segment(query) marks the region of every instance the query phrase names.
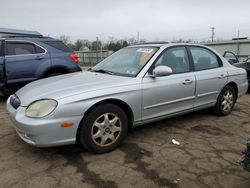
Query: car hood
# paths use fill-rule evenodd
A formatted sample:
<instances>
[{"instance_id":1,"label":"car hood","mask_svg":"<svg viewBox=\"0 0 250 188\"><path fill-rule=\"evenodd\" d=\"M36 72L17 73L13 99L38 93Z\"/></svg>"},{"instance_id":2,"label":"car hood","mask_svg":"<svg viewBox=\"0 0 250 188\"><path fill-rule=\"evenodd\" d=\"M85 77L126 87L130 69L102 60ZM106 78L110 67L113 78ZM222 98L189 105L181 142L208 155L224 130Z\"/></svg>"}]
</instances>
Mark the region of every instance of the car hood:
<instances>
[{"instance_id":1,"label":"car hood","mask_svg":"<svg viewBox=\"0 0 250 188\"><path fill-rule=\"evenodd\" d=\"M126 85L129 80L134 79L130 77L125 77L100 73L91 72L87 71L82 72L74 73L57 76L39 80L31 83L25 86L16 92L16 94L19 98L21 102L21 106L28 106L32 102L36 100L50 98L57 100L67 97L86 92L94 91L104 89L111 87L115 87L119 86Z\"/></svg>"}]
</instances>

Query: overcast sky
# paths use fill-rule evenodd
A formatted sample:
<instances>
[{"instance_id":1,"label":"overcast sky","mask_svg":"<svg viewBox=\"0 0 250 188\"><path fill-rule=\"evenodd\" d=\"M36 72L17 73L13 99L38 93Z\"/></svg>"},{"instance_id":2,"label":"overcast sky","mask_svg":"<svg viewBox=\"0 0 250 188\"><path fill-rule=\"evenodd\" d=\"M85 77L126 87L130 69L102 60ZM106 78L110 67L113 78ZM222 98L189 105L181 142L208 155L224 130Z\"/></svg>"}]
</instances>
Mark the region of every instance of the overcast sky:
<instances>
[{"instance_id":1,"label":"overcast sky","mask_svg":"<svg viewBox=\"0 0 250 188\"><path fill-rule=\"evenodd\" d=\"M250 36L250 0L0 0L0 27L33 30L38 31L45 35L49 35L53 37L58 37L62 35L68 35L72 40L79 39L84 39L95 40L97 35L102 41L107 41L110 36L120 39L136 38L137 31L140 33L140 38L149 41L170 41L174 39L180 39L209 40L211 36L210 26L215 26L215 38L229 39L237 36L237 31L240 30L240 36Z\"/></svg>"}]
</instances>

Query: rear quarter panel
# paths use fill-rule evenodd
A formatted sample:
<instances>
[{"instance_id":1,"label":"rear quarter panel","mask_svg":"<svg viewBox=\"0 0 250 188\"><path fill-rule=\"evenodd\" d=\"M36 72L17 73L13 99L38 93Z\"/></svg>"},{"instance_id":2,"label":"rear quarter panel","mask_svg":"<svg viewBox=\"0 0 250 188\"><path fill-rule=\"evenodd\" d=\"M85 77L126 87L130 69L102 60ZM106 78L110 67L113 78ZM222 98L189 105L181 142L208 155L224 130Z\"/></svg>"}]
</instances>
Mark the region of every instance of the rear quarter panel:
<instances>
[{"instance_id":1,"label":"rear quarter panel","mask_svg":"<svg viewBox=\"0 0 250 188\"><path fill-rule=\"evenodd\" d=\"M248 88L248 86L247 73L245 69L232 66L231 66L227 68L228 76L229 74L228 79L228 83L231 82L233 82L237 84L238 92L238 97L243 95L247 92Z\"/></svg>"},{"instance_id":2,"label":"rear quarter panel","mask_svg":"<svg viewBox=\"0 0 250 188\"><path fill-rule=\"evenodd\" d=\"M57 49L45 43L43 43L43 46L49 51L51 59L51 64L52 68L57 67L63 68L69 72L81 71L79 70L81 70L78 64L77 64L71 59L70 54L74 53L72 52L65 52Z\"/></svg>"}]
</instances>

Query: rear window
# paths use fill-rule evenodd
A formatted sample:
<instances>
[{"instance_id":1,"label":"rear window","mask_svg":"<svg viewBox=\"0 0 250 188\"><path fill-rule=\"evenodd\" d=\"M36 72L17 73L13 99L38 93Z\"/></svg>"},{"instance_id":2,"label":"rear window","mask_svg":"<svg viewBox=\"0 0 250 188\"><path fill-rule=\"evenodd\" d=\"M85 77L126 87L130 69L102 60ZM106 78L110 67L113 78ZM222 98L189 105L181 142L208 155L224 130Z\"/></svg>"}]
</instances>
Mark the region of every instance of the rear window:
<instances>
[{"instance_id":1,"label":"rear window","mask_svg":"<svg viewBox=\"0 0 250 188\"><path fill-rule=\"evenodd\" d=\"M43 41L44 43L52 47L64 52L72 52L72 50L62 42L60 41Z\"/></svg>"}]
</instances>

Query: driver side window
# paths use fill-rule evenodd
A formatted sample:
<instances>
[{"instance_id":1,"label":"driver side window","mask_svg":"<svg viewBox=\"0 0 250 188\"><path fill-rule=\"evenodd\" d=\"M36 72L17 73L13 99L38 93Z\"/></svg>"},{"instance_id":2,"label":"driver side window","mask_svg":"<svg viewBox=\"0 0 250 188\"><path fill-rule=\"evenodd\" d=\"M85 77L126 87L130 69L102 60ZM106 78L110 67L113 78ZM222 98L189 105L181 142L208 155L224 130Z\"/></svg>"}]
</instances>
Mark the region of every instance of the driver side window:
<instances>
[{"instance_id":1,"label":"driver side window","mask_svg":"<svg viewBox=\"0 0 250 188\"><path fill-rule=\"evenodd\" d=\"M173 72L173 74L189 72L190 71L190 67L187 53L185 47L172 47L174 48L167 49L156 61L151 69L151 71L158 66L167 66L171 68Z\"/></svg>"}]
</instances>

